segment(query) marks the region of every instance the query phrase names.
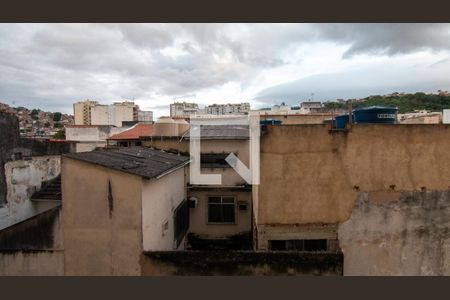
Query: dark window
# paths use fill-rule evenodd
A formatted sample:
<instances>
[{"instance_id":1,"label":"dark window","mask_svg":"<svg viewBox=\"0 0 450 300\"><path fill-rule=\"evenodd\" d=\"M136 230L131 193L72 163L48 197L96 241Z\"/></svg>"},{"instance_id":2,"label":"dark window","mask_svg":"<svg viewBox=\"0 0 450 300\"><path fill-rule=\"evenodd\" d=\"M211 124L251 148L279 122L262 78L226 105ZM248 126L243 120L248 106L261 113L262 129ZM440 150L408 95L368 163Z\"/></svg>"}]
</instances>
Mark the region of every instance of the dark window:
<instances>
[{"instance_id":1,"label":"dark window","mask_svg":"<svg viewBox=\"0 0 450 300\"><path fill-rule=\"evenodd\" d=\"M174 214L174 238L178 247L187 231L189 227L189 207L188 202L189 201L185 200L175 209Z\"/></svg>"},{"instance_id":2,"label":"dark window","mask_svg":"<svg viewBox=\"0 0 450 300\"><path fill-rule=\"evenodd\" d=\"M208 222L211 223L231 223L231 224L235 223L235 201L234 197L216 196L218 197L208 197Z\"/></svg>"},{"instance_id":3,"label":"dark window","mask_svg":"<svg viewBox=\"0 0 450 300\"><path fill-rule=\"evenodd\" d=\"M229 168L231 167L225 160L229 153L204 153L206 154L201 154L201 168Z\"/></svg>"},{"instance_id":4,"label":"dark window","mask_svg":"<svg viewBox=\"0 0 450 300\"><path fill-rule=\"evenodd\" d=\"M306 239L304 240L270 240L269 243L270 250L279 251L327 251L327 239Z\"/></svg>"},{"instance_id":5,"label":"dark window","mask_svg":"<svg viewBox=\"0 0 450 300\"><path fill-rule=\"evenodd\" d=\"M327 240L325 239L314 239L310 240L304 240L304 251L327 251Z\"/></svg>"},{"instance_id":6,"label":"dark window","mask_svg":"<svg viewBox=\"0 0 450 300\"><path fill-rule=\"evenodd\" d=\"M19 160L23 159L23 157L22 152L17 152L15 153L14 154L14 160Z\"/></svg>"}]
</instances>

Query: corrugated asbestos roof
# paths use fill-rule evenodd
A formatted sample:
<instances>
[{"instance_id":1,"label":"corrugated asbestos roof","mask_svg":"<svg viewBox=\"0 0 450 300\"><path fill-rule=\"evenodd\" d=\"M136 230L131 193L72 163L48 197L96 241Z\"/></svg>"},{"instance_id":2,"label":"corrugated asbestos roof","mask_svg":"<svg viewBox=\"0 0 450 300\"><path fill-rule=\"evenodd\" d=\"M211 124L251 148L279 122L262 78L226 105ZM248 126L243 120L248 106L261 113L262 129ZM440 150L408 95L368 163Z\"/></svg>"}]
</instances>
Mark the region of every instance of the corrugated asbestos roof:
<instances>
[{"instance_id":1,"label":"corrugated asbestos roof","mask_svg":"<svg viewBox=\"0 0 450 300\"><path fill-rule=\"evenodd\" d=\"M113 169L137 175L149 179L157 177L162 174L170 171L188 163L190 159L188 156L184 156L152 149L145 147L125 147L127 148L109 149L97 149L91 152L71 153L63 156L91 163Z\"/></svg>"},{"instance_id":2,"label":"corrugated asbestos roof","mask_svg":"<svg viewBox=\"0 0 450 300\"><path fill-rule=\"evenodd\" d=\"M201 139L249 139L249 125L201 125L200 129ZM187 139L191 138L190 137L190 130L183 136Z\"/></svg>"}]
</instances>

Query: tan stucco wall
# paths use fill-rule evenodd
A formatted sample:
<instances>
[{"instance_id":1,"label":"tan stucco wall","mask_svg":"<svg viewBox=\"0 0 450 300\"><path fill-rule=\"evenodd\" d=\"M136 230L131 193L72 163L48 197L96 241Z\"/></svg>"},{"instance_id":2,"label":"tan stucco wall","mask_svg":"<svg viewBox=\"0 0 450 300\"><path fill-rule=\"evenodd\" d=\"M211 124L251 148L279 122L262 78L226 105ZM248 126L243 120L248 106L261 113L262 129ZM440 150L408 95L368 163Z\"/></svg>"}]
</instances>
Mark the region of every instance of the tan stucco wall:
<instances>
[{"instance_id":1,"label":"tan stucco wall","mask_svg":"<svg viewBox=\"0 0 450 300\"><path fill-rule=\"evenodd\" d=\"M188 153L189 151L189 141L184 139L183 140L179 137L153 137L150 139L141 141L143 146L154 148L157 149L162 149L168 151L178 151L182 153Z\"/></svg>"},{"instance_id":2,"label":"tan stucco wall","mask_svg":"<svg viewBox=\"0 0 450 300\"><path fill-rule=\"evenodd\" d=\"M141 177L109 169L69 158L63 157L62 166L63 220L63 231L65 254L65 275L141 275L139 260L142 249L142 218L141 213L142 181ZM113 208L110 212L108 197L108 183L109 179L111 183L113 202Z\"/></svg>"},{"instance_id":3,"label":"tan stucco wall","mask_svg":"<svg viewBox=\"0 0 450 300\"><path fill-rule=\"evenodd\" d=\"M442 190L448 188L450 175L450 126L441 124L413 125L356 124L349 133L329 133L325 125L304 125L268 126L267 131L261 138L261 184L255 200L258 207L257 224L295 224L344 222L350 217L357 191L371 191L390 190L390 186L395 185L395 190L419 190L424 187L429 190Z\"/></svg>"},{"instance_id":4,"label":"tan stucco wall","mask_svg":"<svg viewBox=\"0 0 450 300\"><path fill-rule=\"evenodd\" d=\"M252 211L251 200L251 192L223 190L224 191L189 191L189 197L194 197L198 200L196 208L190 208L190 223L189 232L199 235L202 238L222 238L240 233L251 231L251 215ZM236 198L235 224L208 224L208 196L232 196ZM247 204L247 211L240 211L237 206L238 201L245 201Z\"/></svg>"}]
</instances>

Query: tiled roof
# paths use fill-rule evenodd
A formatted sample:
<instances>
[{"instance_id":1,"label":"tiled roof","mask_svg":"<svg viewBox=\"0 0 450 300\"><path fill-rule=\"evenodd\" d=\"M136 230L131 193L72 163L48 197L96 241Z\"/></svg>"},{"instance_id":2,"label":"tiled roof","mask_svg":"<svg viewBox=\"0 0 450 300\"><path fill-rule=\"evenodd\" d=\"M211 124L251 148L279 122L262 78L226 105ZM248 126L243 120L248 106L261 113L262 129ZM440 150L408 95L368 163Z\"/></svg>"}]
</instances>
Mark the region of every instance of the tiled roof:
<instances>
[{"instance_id":1,"label":"tiled roof","mask_svg":"<svg viewBox=\"0 0 450 300\"><path fill-rule=\"evenodd\" d=\"M105 127L105 128L108 127L116 127L112 125L65 125L65 128L90 128Z\"/></svg>"},{"instance_id":2,"label":"tiled roof","mask_svg":"<svg viewBox=\"0 0 450 300\"><path fill-rule=\"evenodd\" d=\"M202 125L200 128L201 139L249 139L249 125ZM183 138L190 139L190 131L187 131Z\"/></svg>"},{"instance_id":3,"label":"tiled roof","mask_svg":"<svg viewBox=\"0 0 450 300\"><path fill-rule=\"evenodd\" d=\"M124 131L117 134L113 135L108 139L111 140L121 140L138 139L141 137L150 136L152 135L153 125L151 124L143 124L139 123Z\"/></svg>"},{"instance_id":4,"label":"tiled roof","mask_svg":"<svg viewBox=\"0 0 450 300\"><path fill-rule=\"evenodd\" d=\"M90 152L71 153L63 156L66 157L83 161L113 169L141 176L148 179L157 177L165 173L187 164L190 160L189 156L184 156L165 152L158 150L151 149L147 147L125 147L116 149L100 148Z\"/></svg>"}]
</instances>

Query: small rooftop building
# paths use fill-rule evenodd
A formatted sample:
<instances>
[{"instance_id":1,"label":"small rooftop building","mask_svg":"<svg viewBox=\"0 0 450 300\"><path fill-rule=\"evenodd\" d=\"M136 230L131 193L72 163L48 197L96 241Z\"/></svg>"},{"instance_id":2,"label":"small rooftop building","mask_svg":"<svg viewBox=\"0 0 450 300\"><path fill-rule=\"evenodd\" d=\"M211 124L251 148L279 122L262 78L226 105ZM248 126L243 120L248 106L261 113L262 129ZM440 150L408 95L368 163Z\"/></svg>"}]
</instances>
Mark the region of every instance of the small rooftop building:
<instances>
[{"instance_id":1,"label":"small rooftop building","mask_svg":"<svg viewBox=\"0 0 450 300\"><path fill-rule=\"evenodd\" d=\"M129 128L127 127L117 127L109 125L69 125L65 126L66 140L69 141L76 142L76 152L80 152L91 151L98 147L105 147L107 144L107 139L111 136L119 133Z\"/></svg>"},{"instance_id":2,"label":"small rooftop building","mask_svg":"<svg viewBox=\"0 0 450 300\"><path fill-rule=\"evenodd\" d=\"M305 101L300 104L300 112L301 114L318 113L322 112L323 108L323 106L321 102L319 101Z\"/></svg>"},{"instance_id":3,"label":"small rooftop building","mask_svg":"<svg viewBox=\"0 0 450 300\"><path fill-rule=\"evenodd\" d=\"M189 157L164 152L143 147L129 147L116 149L98 149L94 151L70 154L63 156L62 168L63 222L64 229L63 236L65 252L65 275L141 275L141 266L139 261L143 251L167 251L184 249L184 239L189 223L188 207L186 199L186 167L189 162Z\"/></svg>"}]
</instances>

